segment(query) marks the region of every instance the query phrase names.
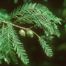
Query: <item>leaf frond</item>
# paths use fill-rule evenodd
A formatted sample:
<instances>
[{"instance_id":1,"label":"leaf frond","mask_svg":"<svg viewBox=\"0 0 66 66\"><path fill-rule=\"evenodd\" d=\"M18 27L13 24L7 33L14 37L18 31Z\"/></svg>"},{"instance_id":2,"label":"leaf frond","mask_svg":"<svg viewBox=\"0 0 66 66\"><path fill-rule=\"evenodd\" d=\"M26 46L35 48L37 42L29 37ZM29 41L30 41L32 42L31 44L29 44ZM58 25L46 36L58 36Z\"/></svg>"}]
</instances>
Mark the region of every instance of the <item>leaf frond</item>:
<instances>
[{"instance_id":1,"label":"leaf frond","mask_svg":"<svg viewBox=\"0 0 66 66\"><path fill-rule=\"evenodd\" d=\"M12 17L16 19L15 22L19 22L23 24L23 23L28 24L34 24L34 26L38 27L43 29L46 36L53 35L55 35L59 37L60 35L59 29L58 28L58 24L61 24L61 19L57 17L53 14L52 15L52 11L51 13L50 10L46 7L43 5L35 3L29 3L31 4L27 3L25 4L21 7L20 8L19 10L17 9L12 16Z\"/></svg>"},{"instance_id":2,"label":"leaf frond","mask_svg":"<svg viewBox=\"0 0 66 66\"><path fill-rule=\"evenodd\" d=\"M43 49L43 50L46 54L48 57L52 57L53 56L53 52L51 47L50 47L48 43L47 45L47 41L45 41L41 36L39 39L40 44Z\"/></svg>"}]
</instances>

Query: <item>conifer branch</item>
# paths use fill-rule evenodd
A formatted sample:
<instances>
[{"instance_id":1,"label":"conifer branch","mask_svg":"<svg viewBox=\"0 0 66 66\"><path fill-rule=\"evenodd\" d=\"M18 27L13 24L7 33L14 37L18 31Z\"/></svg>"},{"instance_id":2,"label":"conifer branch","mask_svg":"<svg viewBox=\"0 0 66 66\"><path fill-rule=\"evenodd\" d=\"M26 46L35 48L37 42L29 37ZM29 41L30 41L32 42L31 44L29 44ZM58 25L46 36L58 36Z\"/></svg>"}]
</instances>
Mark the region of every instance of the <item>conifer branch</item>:
<instances>
[{"instance_id":1,"label":"conifer branch","mask_svg":"<svg viewBox=\"0 0 66 66\"><path fill-rule=\"evenodd\" d=\"M16 30L15 32L14 27L25 30L26 31L28 31L28 29L32 31L32 35L33 33L36 37L37 36L39 42L43 50L48 57L52 57L53 55L53 51L51 47L49 45L48 41L49 41L51 36L56 35L58 37L60 36L60 32L58 28L58 23L60 26L61 22L61 19L57 17L50 12L48 8L43 5L35 3L27 3L22 6L18 8L20 9L15 10L10 16L8 14L4 12L0 12L0 25L2 22L2 24L0 28L0 61L4 60L6 62L9 64L11 61L10 57L12 58L12 62L13 60L16 64L18 61L16 55L17 54L18 56L24 64L28 64L29 62L28 54L27 53L24 47L23 42L20 41L18 36L17 35ZM41 28L43 30L43 34L41 36L37 33L31 29L32 25L30 28L27 28L17 25L18 24L14 24L14 22L15 20L15 22L16 23L27 24L33 24L35 28L36 27ZM42 36L46 37L44 38L40 37ZM14 20L14 17L16 19ZM17 1L19 0L14 0ZM12 21L10 20L12 20L14 21Z\"/></svg>"}]
</instances>

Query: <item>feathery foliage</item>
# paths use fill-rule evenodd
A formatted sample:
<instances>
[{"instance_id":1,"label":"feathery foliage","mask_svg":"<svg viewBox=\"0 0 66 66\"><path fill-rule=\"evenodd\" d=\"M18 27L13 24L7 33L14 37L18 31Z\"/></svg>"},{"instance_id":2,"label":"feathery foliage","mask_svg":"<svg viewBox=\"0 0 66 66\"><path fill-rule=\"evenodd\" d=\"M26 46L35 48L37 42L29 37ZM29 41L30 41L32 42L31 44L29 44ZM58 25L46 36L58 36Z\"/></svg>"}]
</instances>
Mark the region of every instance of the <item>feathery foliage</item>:
<instances>
[{"instance_id":1,"label":"feathery foliage","mask_svg":"<svg viewBox=\"0 0 66 66\"><path fill-rule=\"evenodd\" d=\"M27 28L17 25L14 24L15 21L15 23L24 24L28 24L26 25L31 24L29 25L33 24L34 26L32 27L37 28L35 27L40 28L43 30L43 35L39 36L41 35L39 35L31 29L30 28L28 29L32 30L33 33L31 34L36 34L34 35L38 37L38 40L40 44L43 49L43 50L46 54L48 57L52 57L53 56L53 52L51 47L50 47L48 42L46 42L50 40L49 36L50 38L51 36L55 37L52 35L56 35L58 38L60 35L60 33L58 28L58 24L61 24L61 19L52 14L52 12L50 12L48 8L43 5L35 3L25 3L23 6L19 7L15 10L14 11L10 16L6 13L4 12L0 12L0 25L1 23L0 32L0 61L4 60L6 62L9 64L11 61L11 60L15 62L16 63L18 63L17 54L18 56L24 64L28 64L29 63L29 59L26 51L23 45L23 42L20 41L18 36L17 35L16 31L15 31L14 27L20 28L26 30L27 30ZM40 37L42 36L46 37L44 38ZM19 0L14 0L17 1ZM47 38L49 39L46 39Z\"/></svg>"},{"instance_id":2,"label":"feathery foliage","mask_svg":"<svg viewBox=\"0 0 66 66\"><path fill-rule=\"evenodd\" d=\"M61 24L61 19L52 14L52 12L50 12L48 8L43 5L35 3L29 3L31 4L27 3L25 4L21 7L18 9L18 8L13 12L12 17L15 18L15 22L18 22L24 24L34 24L34 27L38 27L42 29L43 29L43 35L41 35L45 37L43 38L40 37L39 40L40 44L47 56L52 57L53 56L53 52L51 48L47 43L47 39L48 41L52 38L50 37L54 37L52 36L55 35L58 37L60 36L60 31L59 33L58 25ZM45 40L46 38L46 42Z\"/></svg>"},{"instance_id":3,"label":"feathery foliage","mask_svg":"<svg viewBox=\"0 0 66 66\"><path fill-rule=\"evenodd\" d=\"M21 7L19 9L15 10L13 14L13 18L16 18L16 22L18 22L30 24L35 24L33 25L43 29L45 32L46 36L53 35L53 34L58 36L59 38L60 35L57 24L61 24L60 20L61 22L61 20L62 19L58 18L51 13L48 9L48 8L40 4L33 3L35 4L31 3L30 4L28 3L25 4Z\"/></svg>"},{"instance_id":4,"label":"feathery foliage","mask_svg":"<svg viewBox=\"0 0 66 66\"><path fill-rule=\"evenodd\" d=\"M40 44L47 56L52 57L53 55L53 53L52 49L42 37L40 37L39 40Z\"/></svg>"},{"instance_id":5,"label":"feathery foliage","mask_svg":"<svg viewBox=\"0 0 66 66\"><path fill-rule=\"evenodd\" d=\"M5 19L6 15L5 16L4 18L4 14L1 13L2 18L1 16L0 19L2 19L0 22L4 23L3 24L3 25L1 29L0 27L0 48L1 46L0 50L0 54L3 56L0 56L2 61L3 58L5 62L10 63L9 60L11 59L8 57L11 57L12 61L13 59L16 64L17 62L16 63L17 59L16 55L17 53L18 56L23 62L25 64L29 63L29 60L27 56L26 52L24 48L23 43L21 43L17 36L15 31L13 27L10 22L11 21L6 21L6 17ZM8 24L4 25L6 22ZM15 51L16 53L15 55ZM12 58L13 57L15 58ZM6 60L5 61L5 59L6 59Z\"/></svg>"}]
</instances>

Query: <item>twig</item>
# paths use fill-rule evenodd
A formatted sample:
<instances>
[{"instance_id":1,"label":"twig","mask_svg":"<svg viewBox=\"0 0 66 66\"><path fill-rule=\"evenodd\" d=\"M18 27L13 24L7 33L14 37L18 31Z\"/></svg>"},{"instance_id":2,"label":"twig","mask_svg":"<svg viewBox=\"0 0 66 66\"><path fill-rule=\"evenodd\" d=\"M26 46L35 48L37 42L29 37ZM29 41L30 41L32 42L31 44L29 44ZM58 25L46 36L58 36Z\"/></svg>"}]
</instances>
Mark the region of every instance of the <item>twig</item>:
<instances>
[{"instance_id":1,"label":"twig","mask_svg":"<svg viewBox=\"0 0 66 66\"><path fill-rule=\"evenodd\" d=\"M31 30L30 28L26 28L12 23L9 23L10 24L15 27L26 30L30 29ZM37 33L32 30L35 35L39 38L41 37L37 34ZM7 24L8 22L3 22Z\"/></svg>"}]
</instances>

